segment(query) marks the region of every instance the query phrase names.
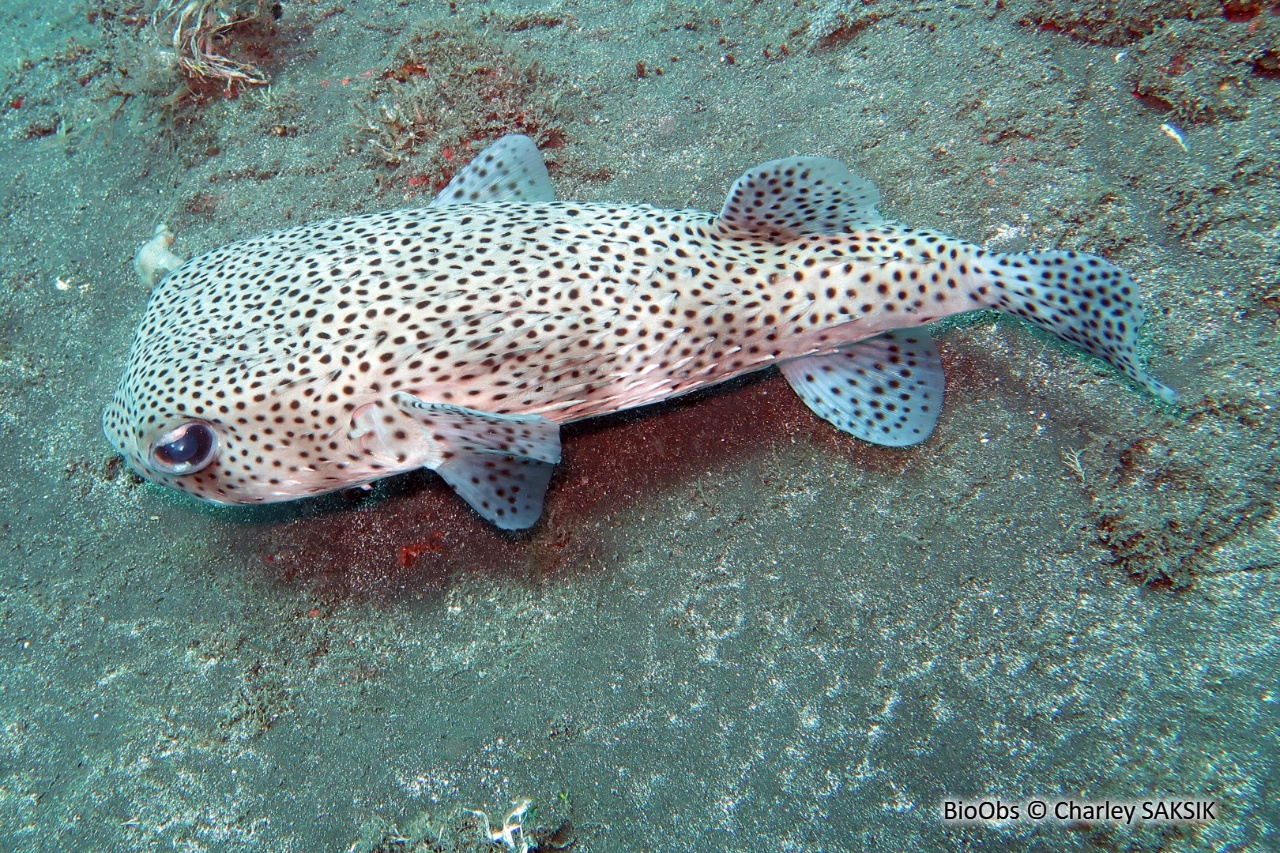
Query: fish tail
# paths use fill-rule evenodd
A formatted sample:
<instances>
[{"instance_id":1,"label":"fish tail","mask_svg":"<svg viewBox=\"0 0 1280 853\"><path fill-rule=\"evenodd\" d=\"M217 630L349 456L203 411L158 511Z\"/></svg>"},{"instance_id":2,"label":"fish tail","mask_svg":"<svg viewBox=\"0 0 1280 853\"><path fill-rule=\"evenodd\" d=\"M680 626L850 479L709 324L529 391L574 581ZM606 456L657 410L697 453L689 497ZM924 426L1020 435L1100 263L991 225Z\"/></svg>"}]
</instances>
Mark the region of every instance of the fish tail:
<instances>
[{"instance_id":1,"label":"fish tail","mask_svg":"<svg viewBox=\"0 0 1280 853\"><path fill-rule=\"evenodd\" d=\"M1165 402L1173 402L1177 393L1148 375L1137 353L1138 332L1146 319L1137 284L1123 271L1100 257L1072 251L1036 251L1026 253L990 254L975 263L972 280L977 282L972 296L983 305L1015 315L1105 361Z\"/></svg>"}]
</instances>

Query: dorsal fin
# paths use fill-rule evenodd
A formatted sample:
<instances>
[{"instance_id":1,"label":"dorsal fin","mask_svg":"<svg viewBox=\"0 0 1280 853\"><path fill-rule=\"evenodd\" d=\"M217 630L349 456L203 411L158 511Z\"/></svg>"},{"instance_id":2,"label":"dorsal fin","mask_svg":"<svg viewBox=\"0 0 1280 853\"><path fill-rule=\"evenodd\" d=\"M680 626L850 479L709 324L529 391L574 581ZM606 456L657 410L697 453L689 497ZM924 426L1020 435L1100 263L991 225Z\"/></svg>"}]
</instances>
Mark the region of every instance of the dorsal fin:
<instances>
[{"instance_id":1,"label":"dorsal fin","mask_svg":"<svg viewBox=\"0 0 1280 853\"><path fill-rule=\"evenodd\" d=\"M528 136L512 134L502 137L479 154L453 178L428 206L433 207L469 203L512 202L539 202L554 201L555 197L543 159L534 142Z\"/></svg>"},{"instance_id":2,"label":"dorsal fin","mask_svg":"<svg viewBox=\"0 0 1280 853\"><path fill-rule=\"evenodd\" d=\"M875 186L851 173L844 164L830 158L814 157L793 157L766 162L748 171L734 183L717 221L722 228L742 236L773 240L787 240L802 236L844 233L853 228L880 224L883 220L876 208L880 197Z\"/></svg>"}]
</instances>

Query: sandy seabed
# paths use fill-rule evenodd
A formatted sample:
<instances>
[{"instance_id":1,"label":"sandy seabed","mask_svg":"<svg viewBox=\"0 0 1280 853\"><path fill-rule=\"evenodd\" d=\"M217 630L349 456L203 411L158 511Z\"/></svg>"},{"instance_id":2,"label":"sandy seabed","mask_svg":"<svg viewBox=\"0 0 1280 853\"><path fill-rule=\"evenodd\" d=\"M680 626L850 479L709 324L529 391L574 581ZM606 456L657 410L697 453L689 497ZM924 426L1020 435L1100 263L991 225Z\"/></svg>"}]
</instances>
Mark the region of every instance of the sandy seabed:
<instances>
[{"instance_id":1,"label":"sandy seabed","mask_svg":"<svg viewBox=\"0 0 1280 853\"><path fill-rule=\"evenodd\" d=\"M6 226L0 236L0 688L0 847L6 850L467 851L503 849L502 817L527 798L522 839L542 850L607 851L1264 851L1278 848L1280 551L1278 427L1280 14L1267 4L1187 2L1073 4L1044 0L922 6L910 3L444 3L282 2L278 21L231 30L220 49L271 76L268 86L184 85L141 3L10 3L0 9L0 156ZM949 379L947 407L933 438L908 452L861 445L813 417L774 372L671 404L572 427L542 522L520 538L487 528L432 474L402 476L361 497L334 496L264 509L212 509L140 482L105 443L98 425L148 295L130 267L134 251L165 222L183 255L308 220L428 202L436 187L488 141L513 130L540 140L561 198L718 209L732 180L759 161L803 153L836 157L881 188L887 216L1005 250L1063 247L1099 253L1131 272L1148 296L1146 351L1156 376L1181 391L1179 406L1163 408L1109 371L1006 318L974 317L937 333ZM1158 826L1108 820L951 825L940 820L944 799L1134 801L1174 796L1216 800L1214 819Z\"/></svg>"}]
</instances>

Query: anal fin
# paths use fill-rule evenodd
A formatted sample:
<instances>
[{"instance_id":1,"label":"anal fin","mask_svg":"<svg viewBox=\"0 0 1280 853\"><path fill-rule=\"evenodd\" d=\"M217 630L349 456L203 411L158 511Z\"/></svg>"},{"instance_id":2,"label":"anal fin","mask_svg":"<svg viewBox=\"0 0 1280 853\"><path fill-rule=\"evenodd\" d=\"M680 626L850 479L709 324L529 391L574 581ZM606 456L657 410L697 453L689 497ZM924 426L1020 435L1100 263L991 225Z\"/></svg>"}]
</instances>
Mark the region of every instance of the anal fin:
<instances>
[{"instance_id":1,"label":"anal fin","mask_svg":"<svg viewBox=\"0 0 1280 853\"><path fill-rule=\"evenodd\" d=\"M560 459L559 425L539 415L503 415L447 404L425 402L410 394L399 392L391 398L400 410L414 419L424 431L439 461L430 466L481 516L502 529L512 530L529 528L540 518L544 498L554 466Z\"/></svg>"},{"instance_id":2,"label":"anal fin","mask_svg":"<svg viewBox=\"0 0 1280 853\"><path fill-rule=\"evenodd\" d=\"M833 353L796 358L778 365L792 387L813 412L848 434L877 445L900 447L924 442L933 431L941 411L945 382L939 354L927 330L916 328L896 330L842 347Z\"/></svg>"}]
</instances>

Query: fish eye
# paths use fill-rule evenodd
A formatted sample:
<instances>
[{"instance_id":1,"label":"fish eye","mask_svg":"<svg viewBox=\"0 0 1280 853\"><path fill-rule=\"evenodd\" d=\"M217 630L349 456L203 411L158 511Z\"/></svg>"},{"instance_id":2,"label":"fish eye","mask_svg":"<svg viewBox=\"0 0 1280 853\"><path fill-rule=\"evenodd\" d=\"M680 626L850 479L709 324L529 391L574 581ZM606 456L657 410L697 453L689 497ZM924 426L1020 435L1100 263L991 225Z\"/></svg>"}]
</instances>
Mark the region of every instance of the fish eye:
<instances>
[{"instance_id":1,"label":"fish eye","mask_svg":"<svg viewBox=\"0 0 1280 853\"><path fill-rule=\"evenodd\" d=\"M191 422L178 427L161 436L152 446L151 459L153 466L166 474L183 475L197 472L208 466L216 456L217 436L209 426L200 422Z\"/></svg>"}]
</instances>

